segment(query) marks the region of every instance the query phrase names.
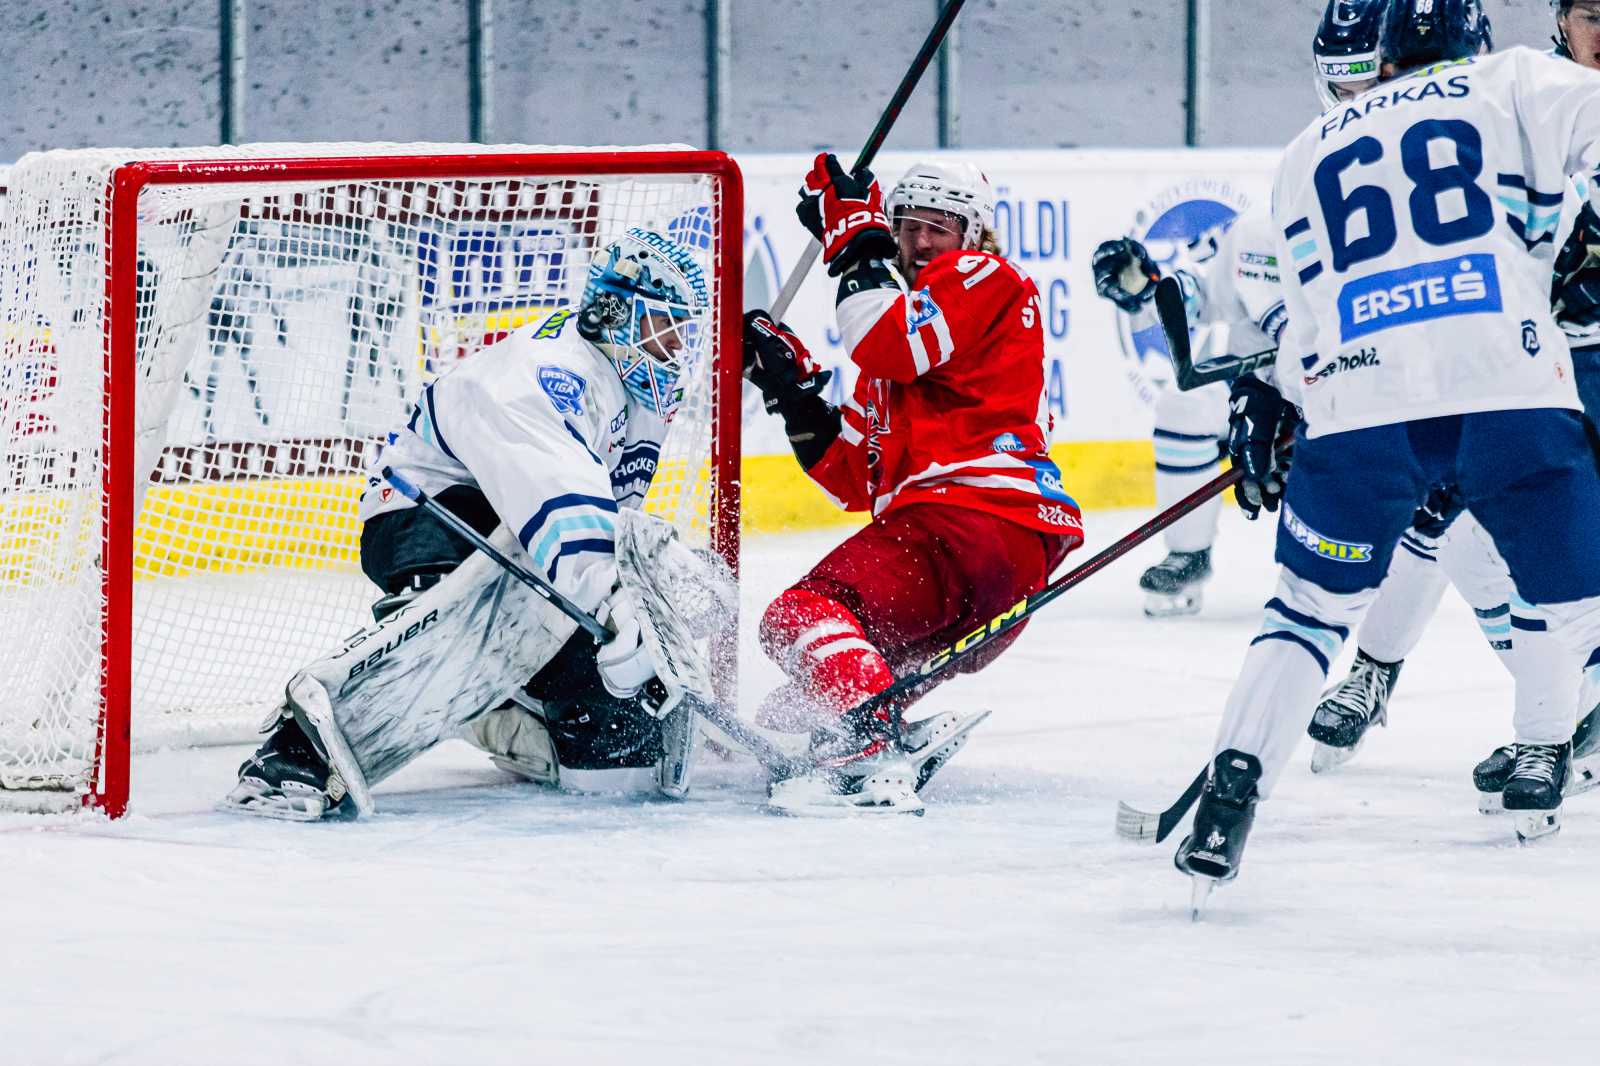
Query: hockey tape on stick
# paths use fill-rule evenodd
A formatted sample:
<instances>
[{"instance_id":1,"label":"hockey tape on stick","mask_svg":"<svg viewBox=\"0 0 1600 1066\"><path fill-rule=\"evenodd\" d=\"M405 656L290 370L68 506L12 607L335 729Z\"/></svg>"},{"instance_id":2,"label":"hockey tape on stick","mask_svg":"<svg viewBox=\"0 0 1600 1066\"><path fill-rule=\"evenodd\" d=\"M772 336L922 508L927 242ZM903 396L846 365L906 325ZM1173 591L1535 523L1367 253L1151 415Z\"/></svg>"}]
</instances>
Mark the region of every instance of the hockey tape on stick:
<instances>
[{"instance_id":1,"label":"hockey tape on stick","mask_svg":"<svg viewBox=\"0 0 1600 1066\"><path fill-rule=\"evenodd\" d=\"M594 617L585 612L544 579L506 556L467 523L388 467L383 467L382 476L402 494L443 521L471 544L574 621L598 643L604 643L611 635ZM776 777L793 777L815 769L811 761L793 759L754 731L735 715L714 704L702 701L690 694L684 694L683 700L691 709L749 751ZM659 702L665 693L659 681L654 680L645 686L646 696Z\"/></svg>"},{"instance_id":2,"label":"hockey tape on stick","mask_svg":"<svg viewBox=\"0 0 1600 1066\"><path fill-rule=\"evenodd\" d=\"M1226 353L1219 355L1208 355L1197 364L1181 286L1175 278L1166 277L1157 284L1154 300L1157 315L1167 340L1174 372L1174 383L1180 391L1189 391L1219 381L1228 381L1273 361L1278 348L1258 329L1240 330L1252 351L1244 354ZM1231 331L1219 331L1224 346L1233 339ZM1208 340L1218 335L1219 327L1214 325L1206 330Z\"/></svg>"},{"instance_id":3,"label":"hockey tape on stick","mask_svg":"<svg viewBox=\"0 0 1600 1066\"><path fill-rule=\"evenodd\" d=\"M852 167L851 172L870 165L953 24L966 0L946 0L938 19L896 89L890 101ZM770 317L775 321L781 321L822 250L820 243L813 238L808 244L769 310Z\"/></svg>"}]
</instances>

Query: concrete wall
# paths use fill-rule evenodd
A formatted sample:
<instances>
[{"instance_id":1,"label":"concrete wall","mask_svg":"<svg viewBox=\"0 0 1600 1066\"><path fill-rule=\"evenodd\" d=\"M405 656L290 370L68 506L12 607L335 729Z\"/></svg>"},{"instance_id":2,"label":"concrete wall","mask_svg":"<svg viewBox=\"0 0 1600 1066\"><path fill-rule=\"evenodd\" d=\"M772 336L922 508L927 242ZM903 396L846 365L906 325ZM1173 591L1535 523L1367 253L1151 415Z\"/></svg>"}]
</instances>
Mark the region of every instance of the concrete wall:
<instances>
[{"instance_id":1,"label":"concrete wall","mask_svg":"<svg viewBox=\"0 0 1600 1066\"><path fill-rule=\"evenodd\" d=\"M1174 146L1185 142L1185 1L1181 0L969 0L957 24L951 88L958 146ZM220 13L226 0L0 0L0 161L46 146L215 143L222 112ZM245 139L465 140L470 135L467 0L245 0L243 102L234 120ZM492 16L492 61L486 130L494 140L567 143L708 142L706 0L486 0ZM866 8L853 0L720 0L731 30L731 54L720 98L724 148L769 151L835 147L851 151L865 136L935 16L937 0L888 0ZM1203 145L1281 145L1315 110L1307 52L1322 0L1209 0L1212 49L1201 121ZM1547 0L1487 0L1501 43L1545 44L1552 21ZM888 148L927 148L938 144L937 83L931 71L894 130Z\"/></svg>"}]
</instances>

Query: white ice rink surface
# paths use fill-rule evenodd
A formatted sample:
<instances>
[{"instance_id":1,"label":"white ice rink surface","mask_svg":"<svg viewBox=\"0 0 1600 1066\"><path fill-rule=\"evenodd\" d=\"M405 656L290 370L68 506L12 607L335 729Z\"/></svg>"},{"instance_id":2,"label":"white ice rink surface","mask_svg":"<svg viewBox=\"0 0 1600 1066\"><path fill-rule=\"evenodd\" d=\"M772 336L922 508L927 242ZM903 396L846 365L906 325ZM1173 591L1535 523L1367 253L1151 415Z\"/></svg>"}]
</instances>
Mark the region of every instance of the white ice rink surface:
<instances>
[{"instance_id":1,"label":"white ice rink surface","mask_svg":"<svg viewBox=\"0 0 1600 1066\"><path fill-rule=\"evenodd\" d=\"M761 778L750 762L709 765L693 798L680 804L559 795L515 783L459 742L436 751L377 790L377 816L354 824L302 826L213 814L244 749L156 753L137 760L133 815L121 822L0 816L0 1061L9 1064L709 1064L1506 1063L1580 1061L1589 1057L1600 945L1600 793L1572 800L1562 834L1541 847L1518 849L1508 820L1475 813L1470 766L1509 733L1510 686L1463 604L1451 596L1400 680L1391 724L1336 776L1312 778L1306 744L1258 820L1240 881L1217 892L1202 923L1188 921L1188 882L1170 867L1172 845L1140 849L1112 835L1115 800L1164 807L1205 761L1222 701L1271 587L1270 530L1226 515L1206 612L1197 620L1155 623L1141 617L1135 579L1161 552L1151 544L1051 605L994 668L940 689L916 710L994 708L995 715L929 790L926 818L796 820L760 814ZM835 537L756 540L745 550L746 611L754 612ZM1091 547L1099 549L1143 516L1091 514ZM778 676L750 647L743 656L747 697Z\"/></svg>"}]
</instances>

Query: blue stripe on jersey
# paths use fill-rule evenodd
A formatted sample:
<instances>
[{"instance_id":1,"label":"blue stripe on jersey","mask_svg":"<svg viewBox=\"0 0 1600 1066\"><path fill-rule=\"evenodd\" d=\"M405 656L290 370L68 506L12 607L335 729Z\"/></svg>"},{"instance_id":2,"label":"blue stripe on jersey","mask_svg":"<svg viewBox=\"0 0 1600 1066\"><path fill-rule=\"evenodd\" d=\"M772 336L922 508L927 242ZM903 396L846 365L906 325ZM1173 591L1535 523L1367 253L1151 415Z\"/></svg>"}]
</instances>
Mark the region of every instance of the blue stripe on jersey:
<instances>
[{"instance_id":1,"label":"blue stripe on jersey","mask_svg":"<svg viewBox=\"0 0 1600 1066\"><path fill-rule=\"evenodd\" d=\"M614 554L614 545L612 541L595 539L564 542L546 569L546 576L553 583L556 579L557 564L564 558L585 553L599 554L610 556Z\"/></svg>"},{"instance_id":2,"label":"blue stripe on jersey","mask_svg":"<svg viewBox=\"0 0 1600 1066\"><path fill-rule=\"evenodd\" d=\"M1185 441L1197 441L1216 442L1218 438L1215 434L1193 434L1181 433L1157 428L1152 432L1155 438L1166 440Z\"/></svg>"},{"instance_id":3,"label":"blue stripe on jersey","mask_svg":"<svg viewBox=\"0 0 1600 1066\"><path fill-rule=\"evenodd\" d=\"M1597 666L1600 666L1600 648L1596 648L1590 655L1584 666L1584 670L1587 671Z\"/></svg>"},{"instance_id":4,"label":"blue stripe on jersey","mask_svg":"<svg viewBox=\"0 0 1600 1066\"><path fill-rule=\"evenodd\" d=\"M1308 217L1302 217L1285 228L1284 234L1287 239L1291 239L1300 234L1306 232L1310 229L1310 222Z\"/></svg>"},{"instance_id":5,"label":"blue stripe on jersey","mask_svg":"<svg viewBox=\"0 0 1600 1066\"><path fill-rule=\"evenodd\" d=\"M527 549L536 566L548 572L553 570L555 560L568 553L567 543L602 546L598 549L610 555L613 551L615 522L610 515L592 512L588 514L557 519L546 526L537 544ZM565 535L575 533L599 534L603 536L590 536L580 540L565 541Z\"/></svg>"},{"instance_id":6,"label":"blue stripe on jersey","mask_svg":"<svg viewBox=\"0 0 1600 1066\"><path fill-rule=\"evenodd\" d=\"M1323 265L1319 262L1299 272L1298 277L1301 284L1308 284L1323 272Z\"/></svg>"},{"instance_id":7,"label":"blue stripe on jersey","mask_svg":"<svg viewBox=\"0 0 1600 1066\"><path fill-rule=\"evenodd\" d=\"M1513 614L1510 619L1510 628L1531 632L1543 632L1547 630L1547 623L1541 619L1523 617Z\"/></svg>"},{"instance_id":8,"label":"blue stripe on jersey","mask_svg":"<svg viewBox=\"0 0 1600 1066\"><path fill-rule=\"evenodd\" d=\"M1409 540L1403 539L1400 543L1402 548L1417 557L1429 562L1437 562L1435 556L1417 547Z\"/></svg>"},{"instance_id":9,"label":"blue stripe on jersey","mask_svg":"<svg viewBox=\"0 0 1600 1066\"><path fill-rule=\"evenodd\" d=\"M1277 613L1285 619L1300 626L1323 630L1336 635L1338 640L1342 642L1348 638L1348 627L1324 622L1290 608L1280 599L1275 597L1266 604L1266 610Z\"/></svg>"},{"instance_id":10,"label":"blue stripe on jersey","mask_svg":"<svg viewBox=\"0 0 1600 1066\"><path fill-rule=\"evenodd\" d=\"M589 446L587 442L574 426L568 420L563 419L562 424L573 438L582 446L587 454L597 463L602 463L600 459Z\"/></svg>"},{"instance_id":11,"label":"blue stripe on jersey","mask_svg":"<svg viewBox=\"0 0 1600 1066\"><path fill-rule=\"evenodd\" d=\"M1540 206L1557 206L1563 203L1564 197L1564 192L1544 193L1529 187L1523 175L1497 173L1497 185L1522 191L1530 203Z\"/></svg>"},{"instance_id":12,"label":"blue stripe on jersey","mask_svg":"<svg viewBox=\"0 0 1600 1066\"><path fill-rule=\"evenodd\" d=\"M433 395L433 385L431 384L423 390L422 403L426 405L425 417L431 432L432 442L453 461L460 462L446 442L439 428Z\"/></svg>"},{"instance_id":13,"label":"blue stripe on jersey","mask_svg":"<svg viewBox=\"0 0 1600 1066\"><path fill-rule=\"evenodd\" d=\"M572 493L553 497L545 502L524 525L518 535L520 543L526 548L533 537L555 511L577 507L591 507L612 514L617 513L618 505L614 499L603 497Z\"/></svg>"}]
</instances>

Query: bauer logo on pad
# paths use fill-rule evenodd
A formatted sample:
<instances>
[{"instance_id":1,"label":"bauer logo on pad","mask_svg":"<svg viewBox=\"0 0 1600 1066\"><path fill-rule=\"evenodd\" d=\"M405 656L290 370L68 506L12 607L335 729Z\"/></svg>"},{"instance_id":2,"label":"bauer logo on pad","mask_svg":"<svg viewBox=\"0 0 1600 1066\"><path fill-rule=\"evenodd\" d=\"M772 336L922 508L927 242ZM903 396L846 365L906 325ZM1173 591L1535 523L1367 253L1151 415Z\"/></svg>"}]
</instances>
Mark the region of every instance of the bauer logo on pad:
<instances>
[{"instance_id":1,"label":"bauer logo on pad","mask_svg":"<svg viewBox=\"0 0 1600 1066\"><path fill-rule=\"evenodd\" d=\"M581 414L581 399L586 387L586 381L578 375L564 368L553 366L540 366L537 371L537 379L542 389L548 396L557 412L565 414Z\"/></svg>"}]
</instances>

